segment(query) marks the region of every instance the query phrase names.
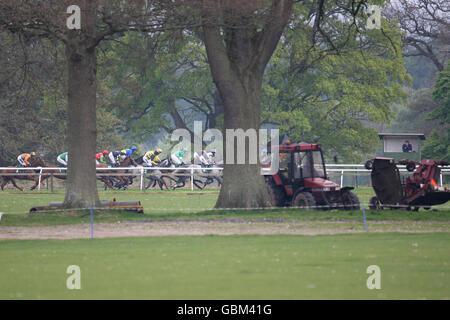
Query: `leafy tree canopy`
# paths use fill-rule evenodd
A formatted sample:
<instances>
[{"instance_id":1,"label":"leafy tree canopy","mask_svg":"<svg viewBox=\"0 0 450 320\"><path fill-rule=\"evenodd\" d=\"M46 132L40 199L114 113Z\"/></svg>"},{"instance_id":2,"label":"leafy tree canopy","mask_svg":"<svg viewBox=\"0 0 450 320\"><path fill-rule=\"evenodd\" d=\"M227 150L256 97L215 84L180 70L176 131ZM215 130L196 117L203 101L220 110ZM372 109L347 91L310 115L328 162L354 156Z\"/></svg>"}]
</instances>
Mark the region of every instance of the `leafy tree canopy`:
<instances>
[{"instance_id":1,"label":"leafy tree canopy","mask_svg":"<svg viewBox=\"0 0 450 320\"><path fill-rule=\"evenodd\" d=\"M426 141L423 150L423 156L427 158L431 158L450 161L450 97L449 93L450 89L450 63L447 64L443 71L438 74L438 78L434 87L433 94L434 99L439 103L438 107L430 113L428 114L427 118L431 120L439 120L441 127L434 130Z\"/></svg>"},{"instance_id":2,"label":"leafy tree canopy","mask_svg":"<svg viewBox=\"0 0 450 320\"><path fill-rule=\"evenodd\" d=\"M406 95L401 86L411 80L404 67L401 52L400 31L393 25L389 25L387 21L382 21L382 30L371 30L361 33L350 24L337 18L333 21L336 35L332 49L321 42L317 43L312 41L313 28L302 20L285 31L285 37L278 47L266 71L263 95L263 117L266 122L279 123L280 136L288 135L292 141L315 142L323 145L329 156L338 155L344 161L362 161L365 153L371 153L378 142L377 131L365 125L366 122L379 123L388 123L394 116L391 107L392 103L406 100ZM302 11L307 8L298 8L297 16L308 16Z\"/></svg>"}]
</instances>

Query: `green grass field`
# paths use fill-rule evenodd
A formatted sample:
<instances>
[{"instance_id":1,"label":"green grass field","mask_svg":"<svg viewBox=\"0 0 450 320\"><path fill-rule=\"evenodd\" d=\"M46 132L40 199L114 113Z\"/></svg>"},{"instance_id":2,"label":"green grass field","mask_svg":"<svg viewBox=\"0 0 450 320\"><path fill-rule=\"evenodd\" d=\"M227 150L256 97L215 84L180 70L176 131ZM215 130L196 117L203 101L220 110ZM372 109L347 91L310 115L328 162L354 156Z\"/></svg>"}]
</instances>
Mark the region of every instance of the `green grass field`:
<instances>
[{"instance_id":1,"label":"green grass field","mask_svg":"<svg viewBox=\"0 0 450 320\"><path fill-rule=\"evenodd\" d=\"M374 234L319 236L188 236L81 240L0 241L0 299L218 299L449 299L450 294L448 285L450 281L448 245L450 234L388 234ZM66 288L66 270L69 265L79 265L81 272L81 290L70 290ZM365 284L369 275L365 272L369 265L378 265L381 271L381 289L369 290Z\"/></svg>"},{"instance_id":2,"label":"green grass field","mask_svg":"<svg viewBox=\"0 0 450 320\"><path fill-rule=\"evenodd\" d=\"M179 192L164 191L166 192L151 191L144 193L136 191L100 192L100 199L107 200L114 198L118 201L140 200L144 208L144 214L120 211L96 212L95 217L96 222L111 222L127 220L157 220L190 219L196 220L233 218L242 219L286 219L313 220L363 220L362 211L352 211L334 210L324 211L320 210L310 211L286 208L259 210L212 210L216 201L218 194L217 190L203 192L191 192L187 191ZM51 202L62 202L65 194L61 191L55 193L45 192L34 192L6 191L0 193L0 211L5 213L1 221L0 226L17 226L30 225L35 226L82 223L89 223L90 219L89 211L71 212L40 212L28 214L30 207L47 205ZM367 202L373 194L372 188L359 188L355 190L362 203L366 203L366 220L421 220L450 221L450 210L447 205L437 206L438 210L422 210L418 212L401 210L391 210L371 211L367 209Z\"/></svg>"},{"instance_id":3,"label":"green grass field","mask_svg":"<svg viewBox=\"0 0 450 320\"><path fill-rule=\"evenodd\" d=\"M170 191L147 190L145 193L139 190L117 191L99 191L99 196L101 200L108 200L115 198L119 201L140 200L146 212L163 211L168 211L172 212L179 211L194 211L212 209L215 203L219 192L219 189L209 189L205 191L181 189L183 190ZM0 212L9 213L28 213L29 209L34 206L43 206L47 205L51 202L62 202L64 199L64 190L58 190L53 193L45 190L39 191L27 191L9 190L0 192ZM370 198L374 195L373 189L368 187L362 187L355 190L361 202L368 204Z\"/></svg>"},{"instance_id":4,"label":"green grass field","mask_svg":"<svg viewBox=\"0 0 450 320\"><path fill-rule=\"evenodd\" d=\"M119 238L48 240L0 240L0 299L315 299L449 299L450 232L419 233L363 232L361 233L305 236L301 235L228 235L127 237ZM307 211L295 209L222 211L212 210L218 191L200 192L129 192L100 192L100 198L106 200L115 197L118 201L140 200L144 207L145 215L121 211L95 212L95 223L134 220L159 221L211 220L238 219L242 221L304 221L308 223L321 223L329 228L343 222L363 228L361 211ZM3 228L23 226L33 227L90 223L89 212L47 212L28 214L28 208L63 200L64 193L0 191L0 211L5 213L0 222L0 235ZM416 212L397 210L365 211L369 223L436 223L448 230L450 211L442 205L439 211L423 211ZM78 265L81 269L81 290L70 290L66 288L68 265ZM381 290L369 290L365 284L369 275L365 271L372 264L381 268ZM357 192L362 202L367 202L373 191L369 188L358 188Z\"/></svg>"}]
</instances>

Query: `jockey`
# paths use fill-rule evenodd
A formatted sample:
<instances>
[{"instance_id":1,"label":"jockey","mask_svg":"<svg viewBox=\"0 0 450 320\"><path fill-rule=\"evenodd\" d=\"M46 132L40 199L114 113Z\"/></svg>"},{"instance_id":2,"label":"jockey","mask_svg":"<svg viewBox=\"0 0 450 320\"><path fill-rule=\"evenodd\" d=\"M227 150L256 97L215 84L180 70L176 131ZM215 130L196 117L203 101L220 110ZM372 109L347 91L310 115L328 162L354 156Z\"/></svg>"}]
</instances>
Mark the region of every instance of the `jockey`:
<instances>
[{"instance_id":1,"label":"jockey","mask_svg":"<svg viewBox=\"0 0 450 320\"><path fill-rule=\"evenodd\" d=\"M263 149L262 151L261 149L260 163L264 165L269 164L271 162L271 158L268 154L268 153L267 149Z\"/></svg>"},{"instance_id":2,"label":"jockey","mask_svg":"<svg viewBox=\"0 0 450 320\"><path fill-rule=\"evenodd\" d=\"M215 158L216 153L216 149L213 149L206 153L207 155L210 163L214 164L216 162L212 159Z\"/></svg>"},{"instance_id":3,"label":"jockey","mask_svg":"<svg viewBox=\"0 0 450 320\"><path fill-rule=\"evenodd\" d=\"M31 166L30 161L29 163L30 158L36 156L36 153L34 152L30 152L32 153L24 153L20 155L19 155L17 159L20 164L24 167L29 166Z\"/></svg>"},{"instance_id":4,"label":"jockey","mask_svg":"<svg viewBox=\"0 0 450 320\"><path fill-rule=\"evenodd\" d=\"M108 157L111 163L116 166L118 161L123 160L127 157L130 157L137 148L134 146L133 146L129 149L124 149L120 151L114 151L109 153Z\"/></svg>"},{"instance_id":5,"label":"jockey","mask_svg":"<svg viewBox=\"0 0 450 320\"><path fill-rule=\"evenodd\" d=\"M59 155L58 154L57 161L58 163L65 167L67 167L68 160L69 156L68 158L68 152L65 152L63 153Z\"/></svg>"},{"instance_id":6,"label":"jockey","mask_svg":"<svg viewBox=\"0 0 450 320\"><path fill-rule=\"evenodd\" d=\"M198 164L199 163L200 163L202 167L206 167L210 166L210 162L211 160L206 151L207 150L202 150L201 154L199 155L196 151L194 154L194 158Z\"/></svg>"},{"instance_id":7,"label":"jockey","mask_svg":"<svg viewBox=\"0 0 450 320\"><path fill-rule=\"evenodd\" d=\"M96 165L100 165L98 164L102 163L106 164L106 157L109 153L109 151L105 150L103 152L99 153L97 153L95 157L96 159Z\"/></svg>"},{"instance_id":8,"label":"jockey","mask_svg":"<svg viewBox=\"0 0 450 320\"><path fill-rule=\"evenodd\" d=\"M117 159L123 154L119 151L113 151L108 154L108 159L111 163L111 164L115 166L117 163L116 164L116 159Z\"/></svg>"},{"instance_id":9,"label":"jockey","mask_svg":"<svg viewBox=\"0 0 450 320\"><path fill-rule=\"evenodd\" d=\"M143 160L149 167L158 165L161 161L158 155L162 153L162 149L158 148L157 150L151 151L146 152L144 156L143 155Z\"/></svg>"},{"instance_id":10,"label":"jockey","mask_svg":"<svg viewBox=\"0 0 450 320\"><path fill-rule=\"evenodd\" d=\"M189 149L185 148L182 150L178 151L171 155L171 160L173 164L177 167L184 164L183 155L184 157L184 152L187 152L188 150Z\"/></svg>"},{"instance_id":11,"label":"jockey","mask_svg":"<svg viewBox=\"0 0 450 320\"><path fill-rule=\"evenodd\" d=\"M209 151L207 151L203 150L203 155L206 160L207 162L208 160L209 165L214 165L215 163L214 159L212 158L215 158L216 151L217 150L213 149Z\"/></svg>"},{"instance_id":12,"label":"jockey","mask_svg":"<svg viewBox=\"0 0 450 320\"><path fill-rule=\"evenodd\" d=\"M137 150L137 147L135 146L133 146L129 149L125 149L121 150L121 154L120 158L121 160L125 160L126 159L124 158L131 157L133 153Z\"/></svg>"}]
</instances>

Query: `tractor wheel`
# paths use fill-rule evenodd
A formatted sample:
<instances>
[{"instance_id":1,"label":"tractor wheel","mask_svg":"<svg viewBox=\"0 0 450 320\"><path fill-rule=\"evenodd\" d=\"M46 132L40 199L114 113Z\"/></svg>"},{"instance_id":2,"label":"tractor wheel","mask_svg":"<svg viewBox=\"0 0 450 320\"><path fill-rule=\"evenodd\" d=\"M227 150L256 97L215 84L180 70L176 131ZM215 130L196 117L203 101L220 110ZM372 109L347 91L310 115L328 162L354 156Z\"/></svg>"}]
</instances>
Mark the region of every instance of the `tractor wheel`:
<instances>
[{"instance_id":1,"label":"tractor wheel","mask_svg":"<svg viewBox=\"0 0 450 320\"><path fill-rule=\"evenodd\" d=\"M372 210L381 210L383 209L377 197L376 196L372 196L369 202L369 209Z\"/></svg>"},{"instance_id":2,"label":"tractor wheel","mask_svg":"<svg viewBox=\"0 0 450 320\"><path fill-rule=\"evenodd\" d=\"M360 210L360 203L358 198L356 194L350 191L347 191L349 192L345 192L342 196L343 200L343 209L346 210Z\"/></svg>"},{"instance_id":3,"label":"tractor wheel","mask_svg":"<svg viewBox=\"0 0 450 320\"><path fill-rule=\"evenodd\" d=\"M315 200L313 196L310 192L298 192L293 198L292 203L292 207L300 207L306 210L310 210L314 208L316 204Z\"/></svg>"},{"instance_id":4,"label":"tractor wheel","mask_svg":"<svg viewBox=\"0 0 450 320\"><path fill-rule=\"evenodd\" d=\"M272 181L268 181L266 184L272 205L278 207L284 206L285 202L285 195L282 189L282 187L278 186Z\"/></svg>"},{"instance_id":5,"label":"tractor wheel","mask_svg":"<svg viewBox=\"0 0 450 320\"><path fill-rule=\"evenodd\" d=\"M365 168L370 171L373 169L373 160L368 160L365 164Z\"/></svg>"}]
</instances>

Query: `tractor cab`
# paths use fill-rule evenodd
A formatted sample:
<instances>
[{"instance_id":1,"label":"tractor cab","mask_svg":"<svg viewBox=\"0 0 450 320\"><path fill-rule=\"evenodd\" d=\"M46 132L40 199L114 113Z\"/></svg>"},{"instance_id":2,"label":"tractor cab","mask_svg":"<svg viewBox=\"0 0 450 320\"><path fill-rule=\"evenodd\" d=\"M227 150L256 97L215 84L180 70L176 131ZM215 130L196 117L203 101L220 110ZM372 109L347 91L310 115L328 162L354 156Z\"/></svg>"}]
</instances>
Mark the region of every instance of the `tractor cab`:
<instances>
[{"instance_id":1,"label":"tractor cab","mask_svg":"<svg viewBox=\"0 0 450 320\"><path fill-rule=\"evenodd\" d=\"M343 204L348 202L357 203L359 209L359 202L353 193L347 194L353 188L349 187L342 188L334 182L328 180L325 164L321 147L317 144L288 144L279 146L279 170L274 174L266 175L266 180L272 200L277 206L281 206L291 203L291 205L311 207L314 206L323 206L327 208L343 206ZM349 197L353 199L346 199Z\"/></svg>"},{"instance_id":2,"label":"tractor cab","mask_svg":"<svg viewBox=\"0 0 450 320\"><path fill-rule=\"evenodd\" d=\"M306 181L312 182L315 178L322 179L326 179L326 169L324 164L322 151L319 145L315 144L297 144L293 145L284 145L279 147L279 173L286 184L292 184L296 187L303 187Z\"/></svg>"}]
</instances>

